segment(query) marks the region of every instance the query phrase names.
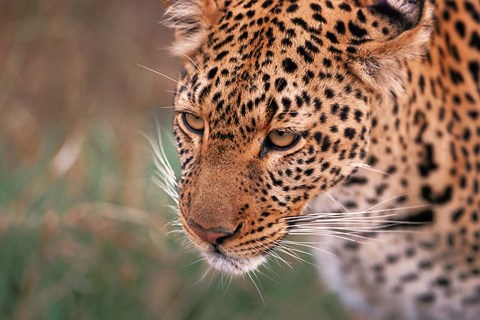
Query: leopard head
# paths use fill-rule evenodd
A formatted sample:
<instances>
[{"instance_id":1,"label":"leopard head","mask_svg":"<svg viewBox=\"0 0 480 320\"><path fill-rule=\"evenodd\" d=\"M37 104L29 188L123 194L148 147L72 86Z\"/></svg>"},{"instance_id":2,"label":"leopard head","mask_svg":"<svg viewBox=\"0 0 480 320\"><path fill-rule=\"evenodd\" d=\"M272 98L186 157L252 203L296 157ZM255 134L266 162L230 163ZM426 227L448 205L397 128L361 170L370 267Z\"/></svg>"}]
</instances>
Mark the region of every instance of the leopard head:
<instances>
[{"instance_id":1,"label":"leopard head","mask_svg":"<svg viewBox=\"0 0 480 320\"><path fill-rule=\"evenodd\" d=\"M183 59L183 67L175 97L174 133L182 170L179 200L180 221L190 240L213 267L236 274L256 269L284 239L294 226L289 218L301 215L310 201L342 183L354 170L352 163L364 162L369 148L372 110L384 99L393 99L401 93L405 75L401 68L406 60L417 58L429 37L428 11L424 1L391 0L369 1L312 1L252 0L241 1L203 0L172 0L167 3L167 23L177 32L173 51Z\"/></svg>"}]
</instances>

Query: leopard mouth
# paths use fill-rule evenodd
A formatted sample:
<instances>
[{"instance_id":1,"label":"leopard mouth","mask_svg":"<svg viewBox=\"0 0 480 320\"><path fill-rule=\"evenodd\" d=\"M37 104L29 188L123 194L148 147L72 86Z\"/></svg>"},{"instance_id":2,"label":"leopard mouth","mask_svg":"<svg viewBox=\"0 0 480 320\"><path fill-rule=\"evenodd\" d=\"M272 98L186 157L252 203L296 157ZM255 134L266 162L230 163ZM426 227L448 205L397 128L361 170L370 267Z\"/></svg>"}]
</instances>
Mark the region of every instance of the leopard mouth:
<instances>
[{"instance_id":1,"label":"leopard mouth","mask_svg":"<svg viewBox=\"0 0 480 320\"><path fill-rule=\"evenodd\" d=\"M219 246L213 246L210 250L206 251L202 250L201 255L206 259L210 266L220 271L233 274L238 275L250 272L255 270L267 260L266 257L261 255L252 257L238 257L229 255L223 252Z\"/></svg>"}]
</instances>

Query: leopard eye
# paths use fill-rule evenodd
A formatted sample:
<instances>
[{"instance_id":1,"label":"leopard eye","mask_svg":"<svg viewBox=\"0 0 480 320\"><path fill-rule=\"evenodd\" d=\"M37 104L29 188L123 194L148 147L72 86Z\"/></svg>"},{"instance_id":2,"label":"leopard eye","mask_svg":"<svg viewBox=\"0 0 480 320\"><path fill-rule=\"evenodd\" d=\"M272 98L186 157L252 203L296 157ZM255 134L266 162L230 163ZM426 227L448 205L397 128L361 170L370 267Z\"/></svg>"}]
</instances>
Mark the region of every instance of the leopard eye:
<instances>
[{"instance_id":1,"label":"leopard eye","mask_svg":"<svg viewBox=\"0 0 480 320\"><path fill-rule=\"evenodd\" d=\"M286 150L294 146L299 140L299 135L296 134L291 132L276 130L269 132L267 139L269 139L267 141L271 146L271 147L275 148L279 150Z\"/></svg>"},{"instance_id":2,"label":"leopard eye","mask_svg":"<svg viewBox=\"0 0 480 320\"><path fill-rule=\"evenodd\" d=\"M189 113L182 113L182 118L184 123L187 128L187 129L196 134L202 134L205 128L205 123L203 119L202 118Z\"/></svg>"}]
</instances>

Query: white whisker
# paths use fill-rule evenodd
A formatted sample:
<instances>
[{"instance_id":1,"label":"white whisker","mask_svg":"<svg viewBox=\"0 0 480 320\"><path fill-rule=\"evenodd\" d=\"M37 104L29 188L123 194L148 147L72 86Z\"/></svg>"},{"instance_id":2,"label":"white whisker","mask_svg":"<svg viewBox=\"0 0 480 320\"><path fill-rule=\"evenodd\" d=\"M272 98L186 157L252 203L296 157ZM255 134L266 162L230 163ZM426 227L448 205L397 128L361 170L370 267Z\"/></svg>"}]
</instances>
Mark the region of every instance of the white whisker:
<instances>
[{"instance_id":1,"label":"white whisker","mask_svg":"<svg viewBox=\"0 0 480 320\"><path fill-rule=\"evenodd\" d=\"M334 198L331 194L328 193L325 195L335 203L339 205L341 209L345 212L349 212L349 211L341 202Z\"/></svg>"},{"instance_id":2,"label":"white whisker","mask_svg":"<svg viewBox=\"0 0 480 320\"><path fill-rule=\"evenodd\" d=\"M212 266L210 265L207 269L207 270L202 273L198 280L194 282L191 286L192 287L196 286L198 284L204 280L208 273L212 270Z\"/></svg>"},{"instance_id":3,"label":"white whisker","mask_svg":"<svg viewBox=\"0 0 480 320\"><path fill-rule=\"evenodd\" d=\"M384 171L377 169L371 167L370 165L362 163L352 163L348 165L355 167L356 168L365 169L365 170L373 172L382 174L387 176L391 176L390 174Z\"/></svg>"},{"instance_id":4,"label":"white whisker","mask_svg":"<svg viewBox=\"0 0 480 320\"><path fill-rule=\"evenodd\" d=\"M337 256L336 255L330 252L315 246L311 245L312 244L316 244L320 244L320 242L310 242L310 244L304 242L298 242L294 241L284 240L285 243L292 245L296 245L305 247L311 249L323 252L330 255L335 256Z\"/></svg>"},{"instance_id":5,"label":"white whisker","mask_svg":"<svg viewBox=\"0 0 480 320\"><path fill-rule=\"evenodd\" d=\"M259 288L257 284L254 280L250 273L247 273L247 275L250 279L254 285L264 305L266 305L266 304Z\"/></svg>"},{"instance_id":6,"label":"white whisker","mask_svg":"<svg viewBox=\"0 0 480 320\"><path fill-rule=\"evenodd\" d=\"M193 64L194 64L197 70L200 71L200 69L197 63L191 58L185 54L181 53L179 54L181 55L187 59ZM173 54L175 54L175 52L173 50L166 48L157 47L157 49L161 50L168 51Z\"/></svg>"},{"instance_id":7,"label":"white whisker","mask_svg":"<svg viewBox=\"0 0 480 320\"><path fill-rule=\"evenodd\" d=\"M153 69L140 64L137 64L137 66L141 67L154 73L162 76L169 80L170 80L178 84L180 83L176 80L160 72Z\"/></svg>"},{"instance_id":8,"label":"white whisker","mask_svg":"<svg viewBox=\"0 0 480 320\"><path fill-rule=\"evenodd\" d=\"M419 205L402 207L373 210L373 208L378 207L379 204L374 206L363 211L354 211L345 213L331 212L325 212L313 213L300 216L290 217L286 217L279 219L281 220L293 222L298 222L311 220L318 219L322 219L322 218L335 216L339 218L339 221L344 221L342 217L346 217L354 215L361 215L367 213L374 213L391 212L403 210L408 210L428 207L430 205ZM372 218L376 218L374 217L362 217L361 219ZM385 201L392 200L390 199Z\"/></svg>"},{"instance_id":9,"label":"white whisker","mask_svg":"<svg viewBox=\"0 0 480 320\"><path fill-rule=\"evenodd\" d=\"M177 178L173 169L165 153L161 131L158 121L156 121L157 133L156 142L150 137L144 134L143 135L150 145L153 151L154 157L154 163L156 170L152 178L153 182L161 189L172 199L176 206L170 207L174 213L178 205L178 185Z\"/></svg>"}]
</instances>

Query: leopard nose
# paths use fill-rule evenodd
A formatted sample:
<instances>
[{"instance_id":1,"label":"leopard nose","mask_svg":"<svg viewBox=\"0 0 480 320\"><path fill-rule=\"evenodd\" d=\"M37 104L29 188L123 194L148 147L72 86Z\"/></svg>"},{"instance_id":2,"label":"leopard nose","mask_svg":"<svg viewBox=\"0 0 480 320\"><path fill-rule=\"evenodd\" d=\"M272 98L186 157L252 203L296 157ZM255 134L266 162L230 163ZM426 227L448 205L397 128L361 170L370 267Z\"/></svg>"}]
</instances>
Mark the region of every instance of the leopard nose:
<instances>
[{"instance_id":1,"label":"leopard nose","mask_svg":"<svg viewBox=\"0 0 480 320\"><path fill-rule=\"evenodd\" d=\"M233 230L223 227L217 227L206 229L200 225L190 218L187 222L188 225L194 233L198 236L204 241L213 245L217 245L220 244L227 239L232 237L239 232L241 227L241 223Z\"/></svg>"}]
</instances>

